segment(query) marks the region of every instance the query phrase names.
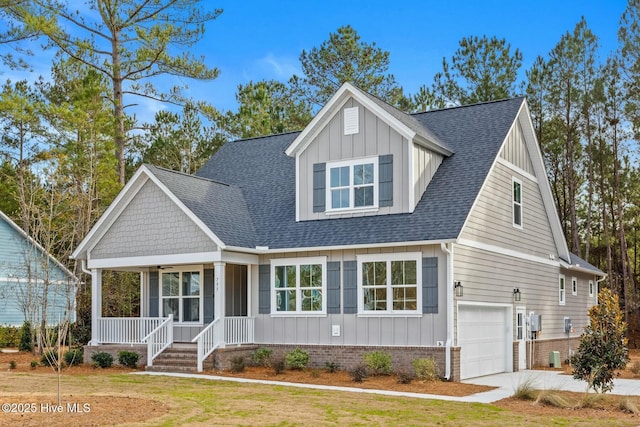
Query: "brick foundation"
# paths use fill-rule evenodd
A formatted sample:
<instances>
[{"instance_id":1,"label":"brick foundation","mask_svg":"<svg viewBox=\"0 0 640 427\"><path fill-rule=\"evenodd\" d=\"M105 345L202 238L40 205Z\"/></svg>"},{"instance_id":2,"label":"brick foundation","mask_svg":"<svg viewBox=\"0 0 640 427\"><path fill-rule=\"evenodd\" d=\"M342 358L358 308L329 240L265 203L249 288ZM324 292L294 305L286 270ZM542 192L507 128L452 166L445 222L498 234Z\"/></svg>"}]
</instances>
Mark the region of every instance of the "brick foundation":
<instances>
[{"instance_id":1,"label":"brick foundation","mask_svg":"<svg viewBox=\"0 0 640 427\"><path fill-rule=\"evenodd\" d=\"M105 352L113 355L114 365L118 365L118 351L129 351L138 353L140 356L138 363L138 367L144 367L147 362L147 345L128 345L106 344L105 345L95 346L83 346L83 362L87 364L92 364L91 356L95 353L100 352Z\"/></svg>"},{"instance_id":2,"label":"brick foundation","mask_svg":"<svg viewBox=\"0 0 640 427\"><path fill-rule=\"evenodd\" d=\"M533 361L534 367L549 367L549 353L552 351L559 351L561 363L564 365L569 356L568 354L570 346L572 354L576 351L579 345L580 336L574 336L569 340L565 338L550 339L546 340L540 339L527 342L527 360L529 357L531 348L531 344L533 341Z\"/></svg>"},{"instance_id":3,"label":"brick foundation","mask_svg":"<svg viewBox=\"0 0 640 427\"><path fill-rule=\"evenodd\" d=\"M421 358L434 357L438 364L441 376L445 374L445 361L446 347L398 347L376 346L340 346L318 345L271 345L257 345L232 347L216 350L212 356L214 366L218 369L229 369L231 365L231 358L242 356L248 362L251 354L255 349L263 347L273 350L271 360L275 361L284 359L285 354L297 348L307 351L310 356L309 368L324 368L326 363L330 362L339 364L341 369L350 370L364 362L364 354L375 351L383 351L391 355L392 369L396 372L413 370L412 363L414 359ZM451 381L460 381L460 348L451 348Z\"/></svg>"}]
</instances>

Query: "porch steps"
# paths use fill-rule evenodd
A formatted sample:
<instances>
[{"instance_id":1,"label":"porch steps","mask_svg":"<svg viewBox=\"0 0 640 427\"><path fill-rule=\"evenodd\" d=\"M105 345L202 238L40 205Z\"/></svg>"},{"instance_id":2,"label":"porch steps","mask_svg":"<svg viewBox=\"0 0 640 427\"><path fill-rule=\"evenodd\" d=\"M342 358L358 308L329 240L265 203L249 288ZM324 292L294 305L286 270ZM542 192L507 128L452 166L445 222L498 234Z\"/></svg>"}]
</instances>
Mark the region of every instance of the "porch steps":
<instances>
[{"instance_id":1,"label":"porch steps","mask_svg":"<svg viewBox=\"0 0 640 427\"><path fill-rule=\"evenodd\" d=\"M197 347L193 346L175 345L174 346L163 351L153 362L153 366L145 368L147 371L166 372L195 372L197 369Z\"/></svg>"}]
</instances>

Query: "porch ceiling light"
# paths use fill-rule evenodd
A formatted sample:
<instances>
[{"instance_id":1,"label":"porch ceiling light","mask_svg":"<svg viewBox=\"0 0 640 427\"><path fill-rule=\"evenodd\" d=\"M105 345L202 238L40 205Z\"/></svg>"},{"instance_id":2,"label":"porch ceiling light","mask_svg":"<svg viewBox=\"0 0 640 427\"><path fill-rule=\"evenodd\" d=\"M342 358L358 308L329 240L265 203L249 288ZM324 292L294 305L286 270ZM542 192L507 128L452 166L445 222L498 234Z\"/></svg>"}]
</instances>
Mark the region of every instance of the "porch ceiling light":
<instances>
[{"instance_id":1,"label":"porch ceiling light","mask_svg":"<svg viewBox=\"0 0 640 427\"><path fill-rule=\"evenodd\" d=\"M520 302L521 300L521 293L519 289L520 288L516 288L514 289L513 290L513 297L515 302Z\"/></svg>"},{"instance_id":2,"label":"porch ceiling light","mask_svg":"<svg viewBox=\"0 0 640 427\"><path fill-rule=\"evenodd\" d=\"M454 281L454 289L456 297L463 297L463 287L460 281L456 281L455 283Z\"/></svg>"}]
</instances>

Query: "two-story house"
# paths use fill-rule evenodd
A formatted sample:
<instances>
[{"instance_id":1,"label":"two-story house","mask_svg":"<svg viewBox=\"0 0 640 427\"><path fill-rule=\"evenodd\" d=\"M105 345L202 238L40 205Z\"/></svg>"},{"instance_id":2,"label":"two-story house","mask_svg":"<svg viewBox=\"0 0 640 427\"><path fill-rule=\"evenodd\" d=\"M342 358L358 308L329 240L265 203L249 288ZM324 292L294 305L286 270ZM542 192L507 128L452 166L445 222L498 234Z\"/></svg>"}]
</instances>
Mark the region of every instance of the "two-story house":
<instances>
[{"instance_id":1,"label":"two-story house","mask_svg":"<svg viewBox=\"0 0 640 427\"><path fill-rule=\"evenodd\" d=\"M310 351L312 364L319 366L330 360L349 368L361 362L363 353L375 350L389 351L396 369L407 369L414 358L432 356L438 360L443 377L454 380L527 368L534 362L546 364L550 349L568 353L567 339L576 338L587 321L587 308L596 303L597 283L605 274L569 252L556 211L526 101L520 98L407 115L347 83L343 85L303 131L226 143L194 177L148 165L141 167L73 254L91 271L93 303L92 343L87 352L113 344L138 344L148 364L177 341L198 344L198 368L209 355L222 363L225 356L260 346L271 347L277 355L298 347ZM141 318L108 318L101 315L101 273L103 269L140 272ZM571 318L574 332L565 333L565 318Z\"/></svg>"}]
</instances>

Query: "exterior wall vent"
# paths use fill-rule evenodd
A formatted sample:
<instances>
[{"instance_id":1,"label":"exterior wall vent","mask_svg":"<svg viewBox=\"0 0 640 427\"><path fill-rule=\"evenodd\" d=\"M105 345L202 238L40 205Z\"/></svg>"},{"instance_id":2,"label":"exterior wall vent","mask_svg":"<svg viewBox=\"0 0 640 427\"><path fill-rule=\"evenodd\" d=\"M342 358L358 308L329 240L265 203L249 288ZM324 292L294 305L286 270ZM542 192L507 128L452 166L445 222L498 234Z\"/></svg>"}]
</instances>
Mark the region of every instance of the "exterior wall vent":
<instances>
[{"instance_id":1,"label":"exterior wall vent","mask_svg":"<svg viewBox=\"0 0 640 427\"><path fill-rule=\"evenodd\" d=\"M359 109L356 105L356 107L344 108L344 135L350 135L359 133Z\"/></svg>"}]
</instances>

